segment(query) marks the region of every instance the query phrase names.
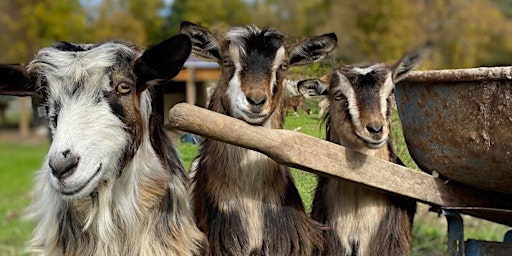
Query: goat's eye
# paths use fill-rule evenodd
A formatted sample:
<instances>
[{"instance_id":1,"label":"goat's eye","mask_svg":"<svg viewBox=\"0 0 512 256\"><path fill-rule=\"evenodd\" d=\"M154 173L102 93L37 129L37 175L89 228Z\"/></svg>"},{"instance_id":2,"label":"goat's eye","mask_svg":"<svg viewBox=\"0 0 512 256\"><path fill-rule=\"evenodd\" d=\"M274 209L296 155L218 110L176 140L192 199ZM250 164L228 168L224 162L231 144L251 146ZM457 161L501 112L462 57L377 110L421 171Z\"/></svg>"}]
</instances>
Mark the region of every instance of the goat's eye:
<instances>
[{"instance_id":1,"label":"goat's eye","mask_svg":"<svg viewBox=\"0 0 512 256\"><path fill-rule=\"evenodd\" d=\"M117 91L122 94L126 94L131 92L132 88L132 85L128 83L124 82L122 82L117 85Z\"/></svg>"},{"instance_id":2,"label":"goat's eye","mask_svg":"<svg viewBox=\"0 0 512 256\"><path fill-rule=\"evenodd\" d=\"M284 71L288 69L288 63L287 62L283 62L280 66L280 69Z\"/></svg>"},{"instance_id":3,"label":"goat's eye","mask_svg":"<svg viewBox=\"0 0 512 256\"><path fill-rule=\"evenodd\" d=\"M340 91L335 91L334 93L333 91L333 96L334 100L339 101L343 99L344 97L343 93Z\"/></svg>"},{"instance_id":4,"label":"goat's eye","mask_svg":"<svg viewBox=\"0 0 512 256\"><path fill-rule=\"evenodd\" d=\"M223 67L224 66L231 66L233 64L231 58L227 57L224 57L222 60Z\"/></svg>"}]
</instances>

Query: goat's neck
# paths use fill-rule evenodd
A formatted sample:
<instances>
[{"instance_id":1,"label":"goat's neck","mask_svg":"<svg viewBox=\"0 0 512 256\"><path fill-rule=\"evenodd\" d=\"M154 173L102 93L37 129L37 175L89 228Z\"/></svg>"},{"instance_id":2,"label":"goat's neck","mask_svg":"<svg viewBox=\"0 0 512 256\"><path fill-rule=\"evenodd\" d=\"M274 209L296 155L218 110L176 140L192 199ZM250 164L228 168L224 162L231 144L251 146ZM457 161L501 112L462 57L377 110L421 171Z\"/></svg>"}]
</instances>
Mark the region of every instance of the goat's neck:
<instances>
[{"instance_id":1,"label":"goat's neck","mask_svg":"<svg viewBox=\"0 0 512 256\"><path fill-rule=\"evenodd\" d=\"M331 219L327 220L329 226L333 227L334 231L338 236L344 248L352 248L352 242L350 238L356 239L359 244L358 255L365 255L369 252L371 238L375 235L381 222L385 218L390 202L388 196L349 181L335 180L327 180L324 198L340 198L335 204L327 204L327 212ZM335 130L331 128L329 136L329 141L351 149L358 152L385 160L390 161L389 143L378 149L371 149L361 144L355 143L345 136L337 134Z\"/></svg>"},{"instance_id":2,"label":"goat's neck","mask_svg":"<svg viewBox=\"0 0 512 256\"><path fill-rule=\"evenodd\" d=\"M207 139L201 150L201 154L210 159L215 159L215 161L206 161L202 167L213 171L206 171L212 175L223 177L225 187L210 188L217 193L221 194L226 192L226 199L232 197L232 192L235 191L242 193L265 195L272 195L271 190L280 190L282 186L270 187L268 193L260 193L263 187L267 187L271 184L275 185L275 182L283 180L282 178L277 178L281 173L282 167L266 155L249 149L210 139ZM271 128L282 128L282 117L281 110L279 107L261 126ZM224 114L227 112L218 111ZM269 180L275 180L270 183Z\"/></svg>"}]
</instances>

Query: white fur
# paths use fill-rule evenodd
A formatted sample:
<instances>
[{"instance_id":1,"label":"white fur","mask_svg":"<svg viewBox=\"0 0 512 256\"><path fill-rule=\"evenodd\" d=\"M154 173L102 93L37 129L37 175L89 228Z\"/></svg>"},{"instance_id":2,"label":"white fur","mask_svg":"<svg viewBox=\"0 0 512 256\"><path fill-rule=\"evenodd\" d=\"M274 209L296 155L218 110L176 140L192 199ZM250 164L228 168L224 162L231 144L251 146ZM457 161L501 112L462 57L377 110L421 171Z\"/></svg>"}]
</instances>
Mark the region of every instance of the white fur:
<instances>
[{"instance_id":1,"label":"white fur","mask_svg":"<svg viewBox=\"0 0 512 256\"><path fill-rule=\"evenodd\" d=\"M183 179L172 174L163 166L150 141L149 127L149 118L151 111L151 99L147 91L142 93L139 107L141 112L143 132L141 143L134 156L121 171L119 166L131 135L125 129L124 123L112 113L103 95L112 90L105 68L114 65L114 52L121 50L135 57L138 53L134 53L126 46L114 43L108 43L86 52L62 52L52 48L43 49L29 66L28 70L46 78L48 85L50 115L58 114L57 125L52 125L53 139L49 152L36 178L33 201L28 210L29 215L37 222L31 242L32 250L39 255L63 255L64 251L59 236L68 234L63 232L73 229L78 239L74 247L66 248L80 255L191 255L199 250L199 242L204 238L195 225L187 193ZM79 161L74 173L59 181L52 173L49 166L49 159L54 154L59 154L68 149L78 155ZM160 216L162 210L161 199L154 197L149 199L153 194L144 191L154 190L156 185L162 191L170 190L172 204L169 219L169 227L162 227ZM166 228L170 229L173 237L165 237L157 230ZM80 87L81 92L72 94L78 81L84 82ZM55 109L55 102L61 103L60 112ZM61 194L75 192L70 195ZM66 223L61 220L69 219ZM67 237L71 241L75 238Z\"/></svg>"},{"instance_id":2,"label":"white fur","mask_svg":"<svg viewBox=\"0 0 512 256\"><path fill-rule=\"evenodd\" d=\"M243 43L241 39L249 37L251 35L255 34L259 34L262 30L255 26L250 25L252 26L235 27L231 28L226 34L226 39L240 51L239 54L242 56L247 56L247 54L244 48L243 46L242 48Z\"/></svg>"},{"instance_id":3,"label":"white fur","mask_svg":"<svg viewBox=\"0 0 512 256\"><path fill-rule=\"evenodd\" d=\"M240 72L242 68L240 61L240 51L242 51L241 47L231 46L229 50L235 67L235 71L233 76L229 82L227 92L231 105L231 112L234 118L238 118L250 123L252 123L252 117L248 116L251 111L248 109L249 104L247 100L244 92L242 91L240 77ZM263 120L264 116L259 119Z\"/></svg>"},{"instance_id":4,"label":"white fur","mask_svg":"<svg viewBox=\"0 0 512 256\"><path fill-rule=\"evenodd\" d=\"M386 114L388 107L387 99L390 95L392 91L395 86L395 84L392 79L392 75L391 72L389 72L383 85L379 92L380 104L381 111L383 119L386 120Z\"/></svg>"},{"instance_id":5,"label":"white fur","mask_svg":"<svg viewBox=\"0 0 512 256\"><path fill-rule=\"evenodd\" d=\"M375 71L375 65L370 66L365 68L354 67L352 70L353 72L358 73L362 75L365 75L373 71L374 69Z\"/></svg>"},{"instance_id":6,"label":"white fur","mask_svg":"<svg viewBox=\"0 0 512 256\"><path fill-rule=\"evenodd\" d=\"M339 200L337 203L328 205L329 209L328 211L331 216L338 216L330 220L326 224L333 229L340 239L343 246L347 251L346 255L352 255L351 247L352 239L357 239L359 243L358 255L368 255L368 249L372 246L369 242L378 230L378 226L375 220L382 220L387 212L388 203L386 196L376 193L371 193L367 190L351 183L329 180L331 189L327 190L329 194L325 198L336 198Z\"/></svg>"},{"instance_id":7,"label":"white fur","mask_svg":"<svg viewBox=\"0 0 512 256\"><path fill-rule=\"evenodd\" d=\"M276 78L277 80L276 73L277 69L279 69L285 57L286 51L284 47L285 46L281 46L276 52L275 58L272 65L272 71L271 69L272 75L271 80L269 85L270 87L270 91L273 92L273 88L276 83Z\"/></svg>"},{"instance_id":8,"label":"white fur","mask_svg":"<svg viewBox=\"0 0 512 256\"><path fill-rule=\"evenodd\" d=\"M357 127L361 127L361 123L359 114L359 110L357 104L357 100L355 94L355 93L349 80L342 74L338 71L336 71L336 74L339 78L340 82L338 86L339 90L344 94L347 99L348 103L348 108L350 115L351 115L353 124Z\"/></svg>"}]
</instances>

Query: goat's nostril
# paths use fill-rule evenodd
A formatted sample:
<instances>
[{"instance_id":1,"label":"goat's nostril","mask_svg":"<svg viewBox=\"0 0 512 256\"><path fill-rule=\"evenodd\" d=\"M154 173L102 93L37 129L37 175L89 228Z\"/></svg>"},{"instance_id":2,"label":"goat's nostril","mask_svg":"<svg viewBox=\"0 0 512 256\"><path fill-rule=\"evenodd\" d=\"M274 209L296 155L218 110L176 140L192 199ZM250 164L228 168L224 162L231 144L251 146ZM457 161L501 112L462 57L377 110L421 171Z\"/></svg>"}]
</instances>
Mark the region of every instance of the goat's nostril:
<instances>
[{"instance_id":1,"label":"goat's nostril","mask_svg":"<svg viewBox=\"0 0 512 256\"><path fill-rule=\"evenodd\" d=\"M383 126L379 124L380 125L374 124L368 124L366 127L367 131L373 134L380 134L383 130Z\"/></svg>"},{"instance_id":2,"label":"goat's nostril","mask_svg":"<svg viewBox=\"0 0 512 256\"><path fill-rule=\"evenodd\" d=\"M56 178L61 179L65 178L72 174L79 161L79 157L67 150L60 153L62 154L57 154L49 159L49 166L51 169L52 173Z\"/></svg>"},{"instance_id":3,"label":"goat's nostril","mask_svg":"<svg viewBox=\"0 0 512 256\"><path fill-rule=\"evenodd\" d=\"M266 96L264 95L259 97L251 96L246 96L247 100L250 104L258 106L259 105L263 105L266 101Z\"/></svg>"}]
</instances>

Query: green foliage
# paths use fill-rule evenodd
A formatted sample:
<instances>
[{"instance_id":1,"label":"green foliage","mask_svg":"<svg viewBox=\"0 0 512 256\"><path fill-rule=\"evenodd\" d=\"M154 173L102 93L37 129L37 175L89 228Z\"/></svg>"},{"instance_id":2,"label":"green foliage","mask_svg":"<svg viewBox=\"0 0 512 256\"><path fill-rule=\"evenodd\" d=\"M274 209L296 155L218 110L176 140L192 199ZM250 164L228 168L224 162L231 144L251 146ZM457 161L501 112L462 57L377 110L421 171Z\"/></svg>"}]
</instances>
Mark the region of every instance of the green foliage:
<instances>
[{"instance_id":1,"label":"green foliage","mask_svg":"<svg viewBox=\"0 0 512 256\"><path fill-rule=\"evenodd\" d=\"M168 34L162 29L165 23L165 18L159 15L159 11L164 7L164 3L160 0L129 0L129 7L127 8L134 17L139 20L141 24L147 39L147 43L155 43L163 40L176 33Z\"/></svg>"},{"instance_id":2,"label":"green foliage","mask_svg":"<svg viewBox=\"0 0 512 256\"><path fill-rule=\"evenodd\" d=\"M0 62L27 62L37 50L58 41L76 41L95 42L113 39L129 40L145 46L155 43L178 32L181 21L186 20L211 28L214 32L223 31L232 26L252 23L262 27L274 27L285 32L292 43L308 36L334 32L338 35L339 41L335 56L336 62L356 64L379 61L395 61L406 52L418 47L428 40L433 42L432 56L422 64L422 68L461 68L481 66L509 65L512 58L512 17L510 9L511 0L435 0L427 1L405 0L368 0L363 3L353 0L330 1L326 0L264 0L252 1L240 0L196 1L176 0L169 3L162 0L106 0L98 1L76 0L14 0L0 2L0 44L4 50L0 56ZM322 72L314 68L305 70L306 74Z\"/></svg>"},{"instance_id":3,"label":"green foliage","mask_svg":"<svg viewBox=\"0 0 512 256\"><path fill-rule=\"evenodd\" d=\"M173 33L177 33L179 30L179 26L182 21L186 20L209 28L213 31L219 30L220 31L224 30L231 25L241 25L250 23L250 14L245 1L241 0L228 0L206 1L197 1L175 0L171 10L171 15L169 18L168 29Z\"/></svg>"},{"instance_id":4,"label":"green foliage","mask_svg":"<svg viewBox=\"0 0 512 256\"><path fill-rule=\"evenodd\" d=\"M43 46L48 46L56 41L69 40L67 41L82 40L82 33L77 33L77 31L84 31L85 27L85 14L78 1L60 0L43 0L39 1L19 0L12 1L3 1L0 5L0 29L3 33L0 42L3 50L0 56L0 61L5 62L27 62L35 54L37 50Z\"/></svg>"},{"instance_id":5,"label":"green foliage","mask_svg":"<svg viewBox=\"0 0 512 256\"><path fill-rule=\"evenodd\" d=\"M392 1L380 0L368 0L362 5L360 1L344 0L333 2L329 12L330 20L321 28L325 30L333 29L339 36L340 56L345 62L352 63L386 61L397 59L414 44L417 37L415 30L418 30L414 21L415 17L415 1L391 0Z\"/></svg>"},{"instance_id":6,"label":"green foliage","mask_svg":"<svg viewBox=\"0 0 512 256\"><path fill-rule=\"evenodd\" d=\"M310 65L303 67L291 67L289 71L288 79L292 80L296 80L312 78L318 78L323 76L331 72L335 68L339 66L331 60L326 60L328 61L323 61L314 63Z\"/></svg>"}]
</instances>

